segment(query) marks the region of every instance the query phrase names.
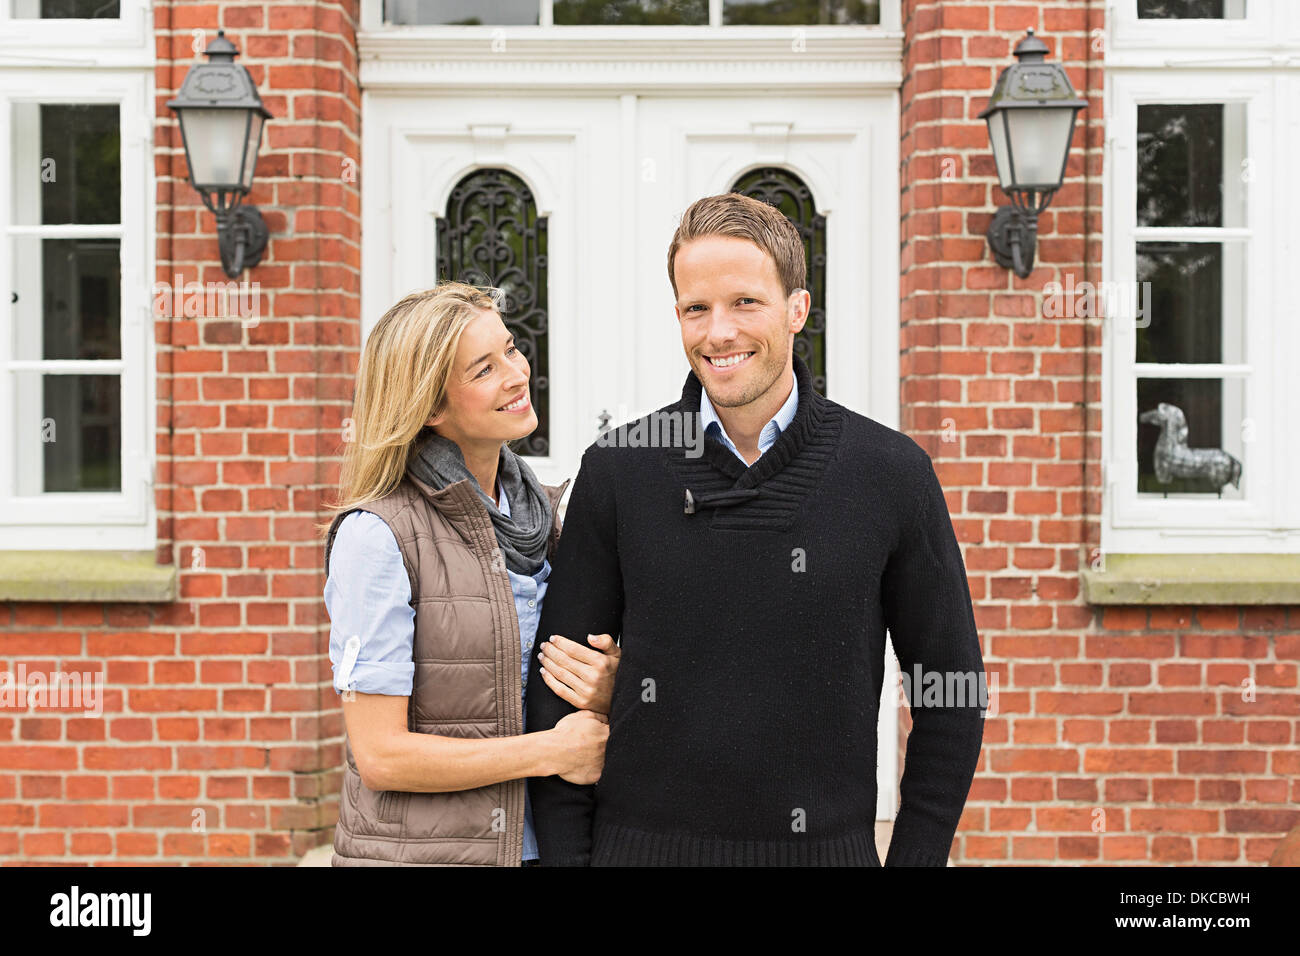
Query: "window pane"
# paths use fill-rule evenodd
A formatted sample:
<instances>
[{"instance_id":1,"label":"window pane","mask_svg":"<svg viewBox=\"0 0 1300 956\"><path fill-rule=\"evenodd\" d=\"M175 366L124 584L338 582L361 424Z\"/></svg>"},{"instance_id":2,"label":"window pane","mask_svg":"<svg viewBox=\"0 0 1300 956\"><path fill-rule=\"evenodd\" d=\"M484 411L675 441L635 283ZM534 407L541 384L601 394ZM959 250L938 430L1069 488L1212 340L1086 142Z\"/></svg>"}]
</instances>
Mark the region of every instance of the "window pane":
<instances>
[{"instance_id":1,"label":"window pane","mask_svg":"<svg viewBox=\"0 0 1300 956\"><path fill-rule=\"evenodd\" d=\"M1137 388L1139 421L1137 435L1138 492L1164 495L1193 493L1217 495L1222 488L1222 498L1242 499L1243 475L1249 463L1245 456L1246 438L1253 436L1254 426L1245 416L1243 379L1138 379ZM1230 483L1235 475L1237 484Z\"/></svg>"},{"instance_id":2,"label":"window pane","mask_svg":"<svg viewBox=\"0 0 1300 956\"><path fill-rule=\"evenodd\" d=\"M437 275L440 279L449 278L481 287L497 287L505 293L501 306L502 319L530 366L529 396L538 416L538 426L530 436L510 442L513 452L527 456L549 455L549 358L547 264L547 217L539 217L531 191L521 178L501 169L482 169L465 176L452 190L445 216L437 219L438 249Z\"/></svg>"},{"instance_id":3,"label":"window pane","mask_svg":"<svg viewBox=\"0 0 1300 956\"><path fill-rule=\"evenodd\" d=\"M120 239L45 239L26 235L13 240L14 261L12 314L14 318L14 355L18 360L115 359L121 358L121 300Z\"/></svg>"},{"instance_id":4,"label":"window pane","mask_svg":"<svg viewBox=\"0 0 1300 956\"><path fill-rule=\"evenodd\" d=\"M555 0L553 8L553 22L558 25L595 24L600 25L708 25L708 0Z\"/></svg>"},{"instance_id":5,"label":"window pane","mask_svg":"<svg viewBox=\"0 0 1300 956\"><path fill-rule=\"evenodd\" d=\"M880 24L880 0L724 0L723 21L725 25L831 25Z\"/></svg>"},{"instance_id":6,"label":"window pane","mask_svg":"<svg viewBox=\"0 0 1300 956\"><path fill-rule=\"evenodd\" d=\"M31 496L46 492L121 492L121 388L119 375L62 375L22 372L15 375L15 433L19 442L15 463L18 495Z\"/></svg>"},{"instance_id":7,"label":"window pane","mask_svg":"<svg viewBox=\"0 0 1300 956\"><path fill-rule=\"evenodd\" d=\"M477 0L384 0L384 21L393 25L537 25L539 21L540 0L494 0L488 3Z\"/></svg>"},{"instance_id":8,"label":"window pane","mask_svg":"<svg viewBox=\"0 0 1300 956\"><path fill-rule=\"evenodd\" d=\"M1145 242L1137 243L1137 278L1140 283L1138 305L1146 308L1137 327L1136 361L1150 363L1240 363L1245 361L1243 336L1245 247L1243 243L1167 243Z\"/></svg>"},{"instance_id":9,"label":"window pane","mask_svg":"<svg viewBox=\"0 0 1300 956\"><path fill-rule=\"evenodd\" d=\"M1245 17L1247 0L1138 0L1138 18L1143 19L1240 19Z\"/></svg>"},{"instance_id":10,"label":"window pane","mask_svg":"<svg viewBox=\"0 0 1300 956\"><path fill-rule=\"evenodd\" d=\"M1244 218L1246 182L1249 178L1245 138L1245 104L1172 104L1140 106L1138 110L1137 176L1137 225L1146 226L1238 227L1245 225Z\"/></svg>"},{"instance_id":11,"label":"window pane","mask_svg":"<svg viewBox=\"0 0 1300 956\"><path fill-rule=\"evenodd\" d=\"M61 104L17 103L12 106L13 140L12 171L13 223L23 225L52 224L113 224L121 222L121 177L119 107L115 104Z\"/></svg>"},{"instance_id":12,"label":"window pane","mask_svg":"<svg viewBox=\"0 0 1300 956\"><path fill-rule=\"evenodd\" d=\"M14 0L12 16L19 19L115 19L120 17L120 0Z\"/></svg>"}]
</instances>

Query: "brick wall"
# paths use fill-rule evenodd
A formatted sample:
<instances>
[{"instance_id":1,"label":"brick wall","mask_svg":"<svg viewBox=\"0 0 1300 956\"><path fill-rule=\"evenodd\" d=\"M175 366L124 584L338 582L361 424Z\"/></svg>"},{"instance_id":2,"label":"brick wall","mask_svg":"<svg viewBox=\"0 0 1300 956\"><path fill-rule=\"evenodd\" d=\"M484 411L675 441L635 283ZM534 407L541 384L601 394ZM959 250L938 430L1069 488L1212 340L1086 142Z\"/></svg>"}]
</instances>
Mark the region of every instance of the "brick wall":
<instances>
[{"instance_id":1,"label":"brick wall","mask_svg":"<svg viewBox=\"0 0 1300 956\"><path fill-rule=\"evenodd\" d=\"M252 194L272 233L263 263L245 276L261 286L256 315L156 316L158 561L179 565L180 601L161 605L21 604L0 607L0 666L104 672L106 685L104 719L66 716L55 709L0 715L0 862L294 862L303 851L329 838L340 777L342 720L329 675L319 540L314 532L323 491L337 485L337 451L359 348L359 101L356 55L357 2L160 2L154 4L158 65L156 71L157 281L223 282L214 221L188 183L179 129L166 106L197 56L194 30L210 41L220 26L237 45L271 112Z\"/></svg>"},{"instance_id":2,"label":"brick wall","mask_svg":"<svg viewBox=\"0 0 1300 956\"><path fill-rule=\"evenodd\" d=\"M1300 609L1222 607L1091 607L1082 600L1078 570L1099 545L1101 321L1043 317L1042 290L1048 281L1100 281L1103 133L1102 0L1047 3L905 0L903 14L908 37L902 95L902 428L923 444L934 458L965 558L988 671L999 681L998 714L986 722L984 750L951 857L960 863L1260 863L1300 816L1299 695ZM977 116L1019 38L1032 26L1090 104L1080 116L1063 187L1040 221L1037 264L1022 281L994 263L984 235L994 209L1009 202L999 189L984 124ZM1241 681L1251 675L1259 683L1256 702L1241 701Z\"/></svg>"}]
</instances>

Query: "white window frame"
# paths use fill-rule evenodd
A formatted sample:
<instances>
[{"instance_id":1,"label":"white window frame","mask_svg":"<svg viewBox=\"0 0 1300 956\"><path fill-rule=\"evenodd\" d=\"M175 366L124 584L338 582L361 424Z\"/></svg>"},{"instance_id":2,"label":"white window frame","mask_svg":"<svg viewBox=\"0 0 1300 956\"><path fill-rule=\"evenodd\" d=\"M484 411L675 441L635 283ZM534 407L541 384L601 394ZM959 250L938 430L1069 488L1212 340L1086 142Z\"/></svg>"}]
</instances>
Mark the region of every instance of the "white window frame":
<instances>
[{"instance_id":1,"label":"white window frame","mask_svg":"<svg viewBox=\"0 0 1300 956\"><path fill-rule=\"evenodd\" d=\"M1120 0L1110 5L1111 39L1115 50L1163 50L1166 56L1172 51L1211 51L1216 55L1228 45L1255 44L1264 45L1269 44L1275 11L1272 6L1278 0L1225 0L1225 10L1240 9L1243 3L1246 16L1219 20L1140 19L1137 13L1137 0Z\"/></svg>"},{"instance_id":2,"label":"white window frame","mask_svg":"<svg viewBox=\"0 0 1300 956\"><path fill-rule=\"evenodd\" d=\"M65 64L131 66L145 60L152 66L154 47L152 32L151 0L120 0L120 16L115 19L40 19L16 17L14 12L33 0L0 0L0 70L13 62L25 60L45 66Z\"/></svg>"},{"instance_id":3,"label":"white window frame","mask_svg":"<svg viewBox=\"0 0 1300 956\"><path fill-rule=\"evenodd\" d=\"M1103 337L1103 494L1102 553L1286 553L1300 549L1300 500L1289 490L1300 467L1300 446L1288 424L1288 411L1300 405L1300 343L1294 306L1286 289L1289 256L1300 249L1300 231L1293 211L1300 207L1300 193L1287 172L1300 145L1300 126L1293 114L1300 90L1300 17L1294 7L1268 6L1266 0L1248 0L1250 17L1240 31L1224 30L1225 21L1136 21L1136 0L1124 0L1112 25L1106 49L1106 150L1104 180L1103 266L1105 278L1124 290L1136 283L1136 243L1151 240L1240 242L1245 246L1244 288L1238 299L1245 323L1242 361L1235 364L1175 367L1139 365L1134 361L1134 316L1107 317ZM1141 104L1240 103L1246 107L1246 155L1250 165L1243 227L1215 229L1140 228L1136 227L1137 113ZM1166 376L1244 381L1245 418L1252 433L1244 453L1241 497L1138 495L1136 379ZM1230 277L1225 273L1225 302Z\"/></svg>"},{"instance_id":4,"label":"white window frame","mask_svg":"<svg viewBox=\"0 0 1300 956\"><path fill-rule=\"evenodd\" d=\"M155 253L153 44L146 0L122 0L122 21L91 20L23 21L9 19L13 0L0 0L0 127L0 156L4 157L0 186L0 291L13 289L14 239L22 236L121 239L121 359L47 361L14 355L14 323L19 315L8 302L0 339L0 550L151 550L156 542L156 515L153 496L155 394L153 328L151 311ZM119 110L121 161L121 222L114 225L15 225L12 160L15 154L14 103L116 104ZM119 374L121 385L121 492L47 493L19 496L17 480L21 460L31 450L18 446L14 405L19 371L71 374ZM43 45L15 51L14 32Z\"/></svg>"}]
</instances>

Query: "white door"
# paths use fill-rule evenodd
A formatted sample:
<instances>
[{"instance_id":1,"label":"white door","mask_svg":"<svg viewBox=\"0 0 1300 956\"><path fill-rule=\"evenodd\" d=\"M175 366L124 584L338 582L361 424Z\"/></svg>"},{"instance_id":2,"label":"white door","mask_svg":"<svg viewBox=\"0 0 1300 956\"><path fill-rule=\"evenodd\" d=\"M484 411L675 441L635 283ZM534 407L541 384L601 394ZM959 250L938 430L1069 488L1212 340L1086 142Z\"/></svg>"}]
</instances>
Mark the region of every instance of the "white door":
<instances>
[{"instance_id":1,"label":"white door","mask_svg":"<svg viewBox=\"0 0 1300 956\"><path fill-rule=\"evenodd\" d=\"M366 166L388 174L365 177L366 329L405 292L433 284L438 276L438 220L454 207L453 191L477 170L503 169L526 185L545 225L545 362L533 357L533 374L546 393L546 452L529 459L542 481L553 484L575 475L582 452L605 425L615 426L677 399L687 371L664 258L682 211L697 197L728 191L747 173L770 168L799 178L810 190L810 202L825 220L825 371L828 397L888 424L897 424L897 231L896 112L888 96L568 96L368 97Z\"/></svg>"},{"instance_id":2,"label":"white door","mask_svg":"<svg viewBox=\"0 0 1300 956\"><path fill-rule=\"evenodd\" d=\"M601 432L678 399L687 370L666 269L666 252L681 213L696 198L731 190L743 176L764 170L799 178L824 226L825 377L828 398L892 426L898 425L898 114L894 91L836 94L822 91L758 96L749 89L702 94L697 88L688 95L553 91L533 95L436 91L366 94L363 128L363 299L366 330L402 293L432 285L438 277L439 217L463 216L463 184L487 179L525 185L539 219L545 218L544 281L545 361L533 357L534 401L545 412L545 452L528 459L541 480L552 485L576 475L582 452ZM897 710L881 708L878 818L892 820L897 797ZM502 242L478 243L465 257L520 267L520 247L503 253ZM892 688L896 671L891 651L884 680ZM490 217L484 200L469 218Z\"/></svg>"}]
</instances>

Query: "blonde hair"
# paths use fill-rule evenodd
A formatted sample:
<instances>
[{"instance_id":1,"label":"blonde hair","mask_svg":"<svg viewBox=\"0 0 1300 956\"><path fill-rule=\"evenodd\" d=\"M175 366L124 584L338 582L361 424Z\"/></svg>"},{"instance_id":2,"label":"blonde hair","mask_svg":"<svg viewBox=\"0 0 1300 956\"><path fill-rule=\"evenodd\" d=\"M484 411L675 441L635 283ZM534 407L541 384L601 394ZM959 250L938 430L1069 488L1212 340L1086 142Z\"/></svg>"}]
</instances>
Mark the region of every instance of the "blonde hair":
<instances>
[{"instance_id":1,"label":"blonde hair","mask_svg":"<svg viewBox=\"0 0 1300 956\"><path fill-rule=\"evenodd\" d=\"M715 235L749 240L772 258L786 295L806 287L806 259L803 241L795 227L785 215L773 206L739 193L728 193L703 198L696 201L685 211L670 244L667 261L668 274L674 295L678 294L675 278L675 257L681 247L692 240Z\"/></svg>"},{"instance_id":2,"label":"blonde hair","mask_svg":"<svg viewBox=\"0 0 1300 956\"><path fill-rule=\"evenodd\" d=\"M325 532L336 515L384 497L400 484L420 433L430 417L444 411L450 377L464 328L484 310L499 311L500 290L486 290L458 282L443 282L430 289L408 295L387 311L369 334L361 354L354 394L351 436L345 442L337 502L332 507L331 519L319 527Z\"/></svg>"}]
</instances>

